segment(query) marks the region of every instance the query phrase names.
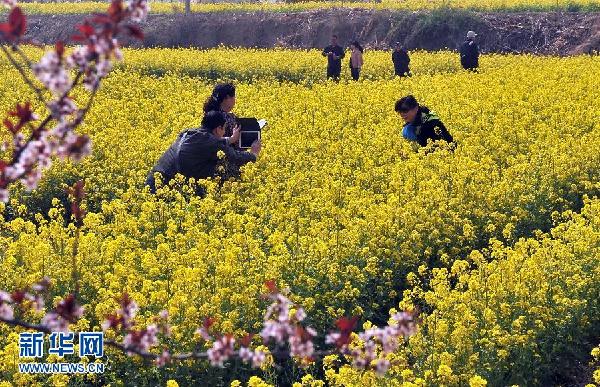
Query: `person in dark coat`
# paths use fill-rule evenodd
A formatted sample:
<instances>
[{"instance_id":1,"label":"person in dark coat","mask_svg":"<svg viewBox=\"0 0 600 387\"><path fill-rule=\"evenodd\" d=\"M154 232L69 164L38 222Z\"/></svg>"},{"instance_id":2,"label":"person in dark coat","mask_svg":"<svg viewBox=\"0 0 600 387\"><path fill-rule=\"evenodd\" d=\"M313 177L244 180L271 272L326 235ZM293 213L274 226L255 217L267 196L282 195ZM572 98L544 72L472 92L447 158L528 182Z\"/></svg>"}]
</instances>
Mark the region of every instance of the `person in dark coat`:
<instances>
[{"instance_id":1,"label":"person in dark coat","mask_svg":"<svg viewBox=\"0 0 600 387\"><path fill-rule=\"evenodd\" d=\"M328 61L327 70L327 78L335 80L336 82L339 81L340 76L341 72L342 60L345 55L344 49L338 45L337 41L338 39L337 35L332 35L331 45L328 46L323 50L322 55L327 57Z\"/></svg>"},{"instance_id":2,"label":"person in dark coat","mask_svg":"<svg viewBox=\"0 0 600 387\"><path fill-rule=\"evenodd\" d=\"M414 141L423 147L427 145L428 141L436 141L443 140L455 146L454 140L438 116L427 107L419 105L414 96L408 95L398 100L395 105L395 111L401 116L405 123L402 133L403 137L410 141Z\"/></svg>"},{"instance_id":3,"label":"person in dark coat","mask_svg":"<svg viewBox=\"0 0 600 387\"><path fill-rule=\"evenodd\" d=\"M223 142L225 130L226 117L223 112L211 111L204 116L200 128L190 129L184 131L178 135L177 139L160 158L148 175L146 182L152 194L156 192L155 173L161 173L164 185L178 173L188 178L201 179L220 176L226 170L218 171L220 164L233 162L237 165L242 165L249 162L254 162L260 152L261 146L260 139L253 143L249 152L237 150Z\"/></svg>"},{"instance_id":4,"label":"person in dark coat","mask_svg":"<svg viewBox=\"0 0 600 387\"><path fill-rule=\"evenodd\" d=\"M474 40L477 35L474 31L468 31L467 35L467 39L462 44L460 48L460 53L461 65L465 70L476 71L479 65L478 58L479 60L479 50L477 45Z\"/></svg>"},{"instance_id":5,"label":"person in dark coat","mask_svg":"<svg viewBox=\"0 0 600 387\"><path fill-rule=\"evenodd\" d=\"M411 76L409 67L410 58L406 49L401 46L400 42L396 42L395 47L392 53L392 61L394 65L395 75L400 77Z\"/></svg>"}]
</instances>

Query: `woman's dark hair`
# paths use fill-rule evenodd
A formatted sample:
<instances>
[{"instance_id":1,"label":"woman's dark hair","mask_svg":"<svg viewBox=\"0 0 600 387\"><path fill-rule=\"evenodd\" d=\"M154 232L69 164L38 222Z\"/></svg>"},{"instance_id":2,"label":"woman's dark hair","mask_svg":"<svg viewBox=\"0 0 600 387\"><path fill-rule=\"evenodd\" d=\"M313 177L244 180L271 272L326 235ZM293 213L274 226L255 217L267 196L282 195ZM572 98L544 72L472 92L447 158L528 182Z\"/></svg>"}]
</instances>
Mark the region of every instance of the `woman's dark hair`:
<instances>
[{"instance_id":1,"label":"woman's dark hair","mask_svg":"<svg viewBox=\"0 0 600 387\"><path fill-rule=\"evenodd\" d=\"M355 41L351 43L353 45L362 53L364 50L362 46L357 42L359 41Z\"/></svg>"},{"instance_id":2,"label":"woman's dark hair","mask_svg":"<svg viewBox=\"0 0 600 387\"><path fill-rule=\"evenodd\" d=\"M228 97L235 97L235 86L231 83L222 83L215 86L211 95L206 101L203 108L204 112L207 113L214 110L220 110L220 106L224 99Z\"/></svg>"},{"instance_id":3,"label":"woman's dark hair","mask_svg":"<svg viewBox=\"0 0 600 387\"><path fill-rule=\"evenodd\" d=\"M217 110L208 111L204 116L202 120L201 125L204 130L208 132L212 132L216 128L225 124L226 120L225 113Z\"/></svg>"},{"instance_id":4,"label":"woman's dark hair","mask_svg":"<svg viewBox=\"0 0 600 387\"><path fill-rule=\"evenodd\" d=\"M417 101L413 95L409 95L399 99L395 104L395 111L399 113L402 112L406 112L415 108L419 106L418 102Z\"/></svg>"}]
</instances>

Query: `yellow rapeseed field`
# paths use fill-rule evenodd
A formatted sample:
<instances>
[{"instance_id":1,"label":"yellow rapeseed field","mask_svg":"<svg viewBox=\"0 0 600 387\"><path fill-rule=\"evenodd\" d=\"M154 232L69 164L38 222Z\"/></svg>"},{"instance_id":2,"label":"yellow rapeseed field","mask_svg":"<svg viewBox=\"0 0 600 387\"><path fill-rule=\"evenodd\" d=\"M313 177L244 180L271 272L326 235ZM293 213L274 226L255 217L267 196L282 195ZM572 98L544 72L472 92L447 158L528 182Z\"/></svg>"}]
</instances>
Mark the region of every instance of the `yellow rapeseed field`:
<instances>
[{"instance_id":1,"label":"yellow rapeseed field","mask_svg":"<svg viewBox=\"0 0 600 387\"><path fill-rule=\"evenodd\" d=\"M324 332L332 328L331 322L342 315L361 314L361 324L385 324L391 308L419 308L422 319L421 329L393 359L392 374L382 379L341 366L339 359L327 358L323 368L293 369L301 385L320 385L319 378L333 385L528 385L543 384L562 356L572 350L587 353L593 348L586 341L600 326L600 260L600 202L592 199L600 190L600 92L596 78L600 70L600 57L483 56L479 75L460 70L455 52L415 53L412 62L413 78L392 79L389 53L367 52L364 81L332 83L324 81L324 60L318 52L234 50L219 49L201 52L190 50L126 50L126 62L108 78L82 130L93 140L93 154L79 164L56 163L32 194L15 188L0 228L0 285L9 290L26 286L47 275L54 279L53 296L60 297L72 290L74 225L64 223L65 203L61 184L85 178L87 215L78 242L76 262L86 314L73 330L97 329L105 315L116 307L115 297L126 290L140 305L140 325L167 307L173 326L172 348L182 351L191 349L197 340L193 333L203 317L215 316L217 329L238 335L259 330L265 303L260 297L264 280L274 278L280 286L289 286L295 301L305 306L312 325ZM210 181L208 196L200 201L178 185L151 196L142 186L148 170L182 129L197 126L202 116L202 105L217 78L233 80L237 86L236 115L267 118L259 162L244 167L242 181L225 183L221 188ZM238 374L207 370L204 364L185 363L156 372L136 359L114 354L111 369L99 383L164 385L169 378L184 386L208 380L221 384L245 374L251 385L272 384L272 370ZM416 149L400 137L401 122L393 110L394 100L409 93L436 111L459 144L454 153L442 148L432 152ZM17 330L0 325L0 379L20 386L47 380L17 373ZM17 73L1 62L0 110L6 111L30 94L15 81ZM55 375L51 381L60 386L68 377Z\"/></svg>"},{"instance_id":2,"label":"yellow rapeseed field","mask_svg":"<svg viewBox=\"0 0 600 387\"><path fill-rule=\"evenodd\" d=\"M543 11L560 9L579 10L592 10L597 11L600 7L598 0L469 0L384 0L376 2L338 1L292 1L287 3L266 1L260 2L228 2L206 3L192 3L191 8L192 12L226 12L230 11L249 12L263 11L270 12L294 12L321 9L341 8L411 10L429 10L442 7L487 11L502 10L514 11L527 10ZM106 2L82 1L80 2L65 2L51 3L41 2L23 3L22 6L27 13L57 14L68 13L89 13L102 11L106 10ZM182 2L151 2L150 7L152 13L176 13L183 12L184 6Z\"/></svg>"}]
</instances>

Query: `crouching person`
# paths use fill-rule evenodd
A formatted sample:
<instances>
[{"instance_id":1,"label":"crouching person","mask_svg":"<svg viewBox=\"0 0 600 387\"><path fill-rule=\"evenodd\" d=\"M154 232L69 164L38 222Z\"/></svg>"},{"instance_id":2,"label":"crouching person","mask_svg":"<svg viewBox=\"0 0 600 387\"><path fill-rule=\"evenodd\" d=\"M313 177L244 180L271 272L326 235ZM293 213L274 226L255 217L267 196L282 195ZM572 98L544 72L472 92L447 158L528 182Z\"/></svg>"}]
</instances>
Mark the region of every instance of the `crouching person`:
<instances>
[{"instance_id":1,"label":"crouching person","mask_svg":"<svg viewBox=\"0 0 600 387\"><path fill-rule=\"evenodd\" d=\"M402 134L405 139L418 143L420 146L425 147L429 141L444 141L450 144L450 149L454 149L456 145L452 136L448 131L438 116L427 107L419 104L413 95L408 95L398 100L395 105L395 110L401 117L405 124L403 128Z\"/></svg>"},{"instance_id":2,"label":"crouching person","mask_svg":"<svg viewBox=\"0 0 600 387\"><path fill-rule=\"evenodd\" d=\"M155 173L161 173L164 185L178 173L187 178L202 179L212 177L223 176L226 172L228 163L239 165L255 161L261 149L260 139L251 145L250 151L239 151L228 145L223 138L225 131L226 115L220 111L211 111L206 113L199 128L184 130L175 141L160 158L149 174L146 181L151 193L156 193Z\"/></svg>"}]
</instances>

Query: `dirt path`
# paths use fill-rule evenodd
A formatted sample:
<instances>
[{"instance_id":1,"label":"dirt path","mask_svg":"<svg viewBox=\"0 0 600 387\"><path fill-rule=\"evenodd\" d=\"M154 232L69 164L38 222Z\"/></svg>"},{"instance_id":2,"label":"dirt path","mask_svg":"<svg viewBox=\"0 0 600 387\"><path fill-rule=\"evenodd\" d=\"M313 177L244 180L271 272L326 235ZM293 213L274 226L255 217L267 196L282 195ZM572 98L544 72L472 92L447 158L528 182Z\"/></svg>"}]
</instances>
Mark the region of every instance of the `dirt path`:
<instances>
[{"instance_id":1,"label":"dirt path","mask_svg":"<svg viewBox=\"0 0 600 387\"><path fill-rule=\"evenodd\" d=\"M396 41L401 41L410 49L438 50L445 48L455 49L462 41L466 31L472 29L478 32L482 50L486 52L523 52L566 55L600 50L600 13L476 13L460 11L406 12L340 9L290 13L223 13L183 15L179 14L151 15L143 26L146 36L143 46L181 47L214 47L218 45L252 47L272 47L276 46L305 48L322 47L327 44L331 34L335 31L344 43L356 38L371 48L386 48ZM44 43L51 42L58 38L65 40L73 33L75 24L82 19L82 15L31 15L29 19L28 36Z\"/></svg>"}]
</instances>

